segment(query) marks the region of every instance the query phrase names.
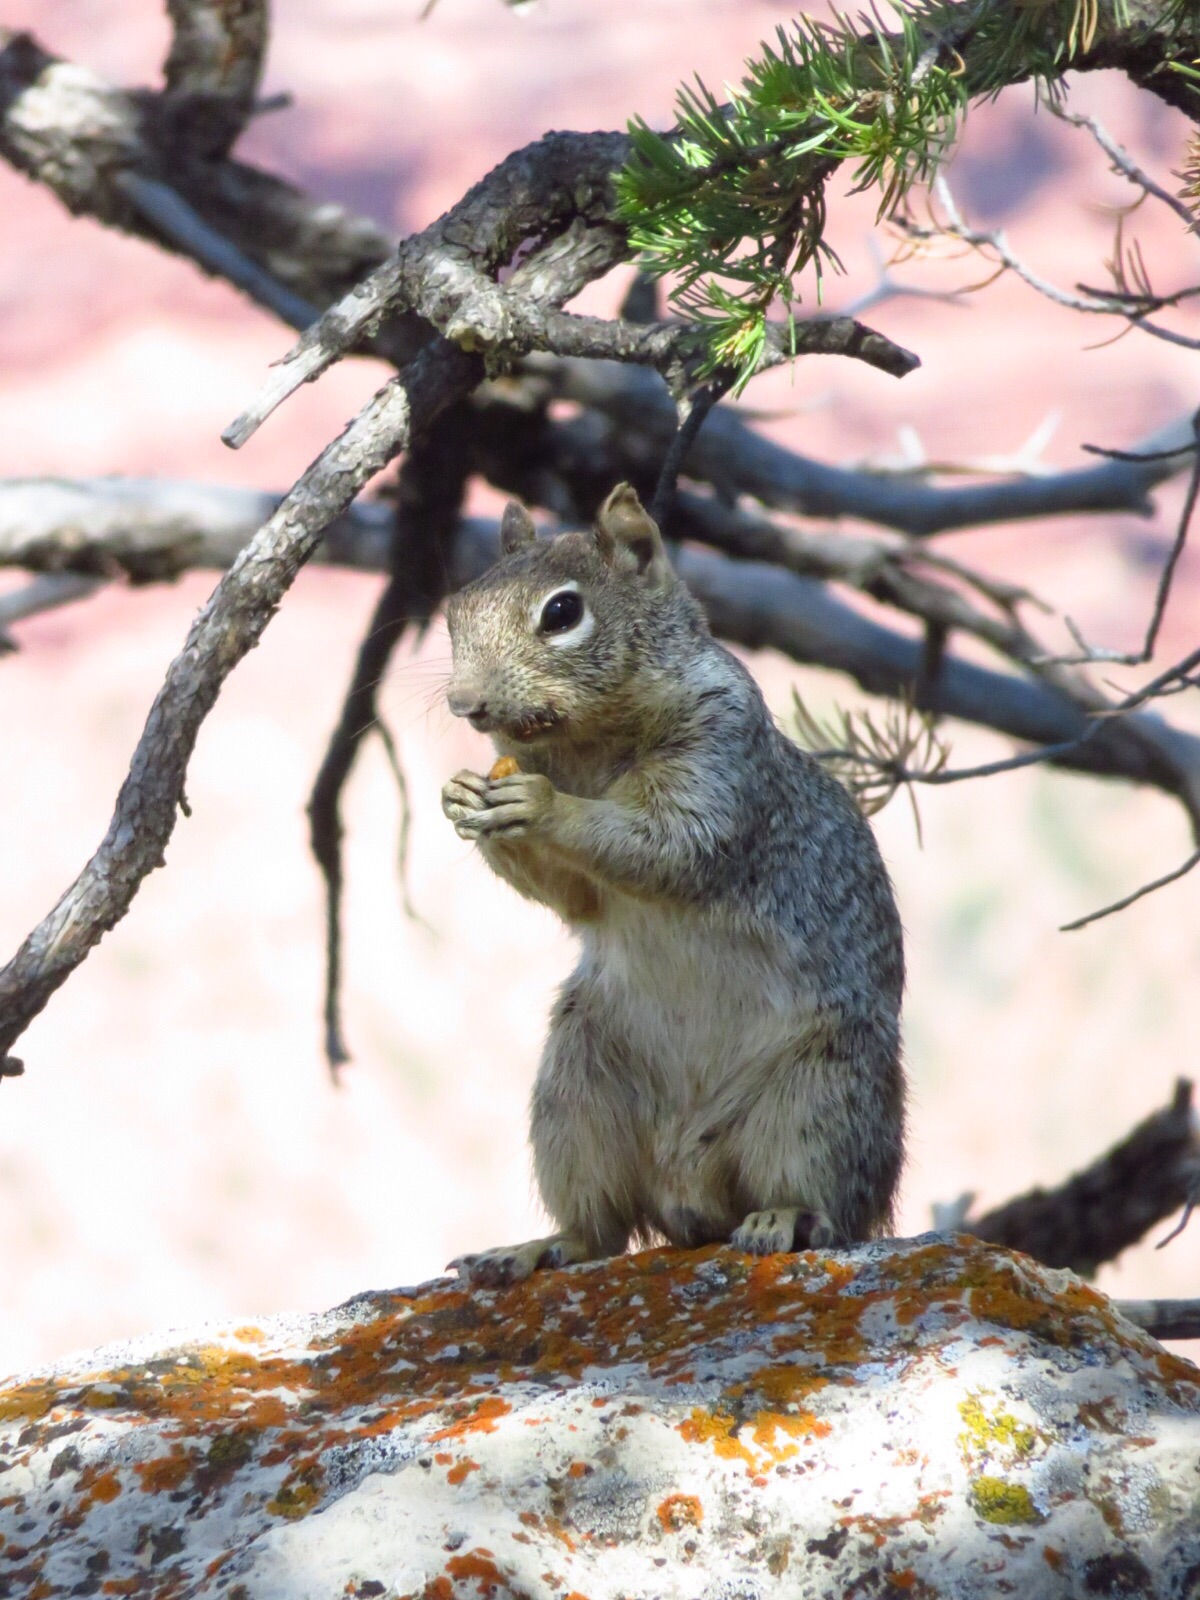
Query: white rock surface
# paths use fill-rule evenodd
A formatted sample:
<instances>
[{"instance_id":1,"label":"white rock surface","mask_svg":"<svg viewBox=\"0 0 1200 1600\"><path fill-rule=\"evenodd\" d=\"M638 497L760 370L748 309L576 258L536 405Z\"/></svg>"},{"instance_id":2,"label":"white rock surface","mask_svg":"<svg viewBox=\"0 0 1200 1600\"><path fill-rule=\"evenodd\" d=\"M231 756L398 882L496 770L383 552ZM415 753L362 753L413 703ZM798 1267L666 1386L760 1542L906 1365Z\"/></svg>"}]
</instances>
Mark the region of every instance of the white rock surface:
<instances>
[{"instance_id":1,"label":"white rock surface","mask_svg":"<svg viewBox=\"0 0 1200 1600\"><path fill-rule=\"evenodd\" d=\"M1108 1302L1071 1276L971 1240L933 1236L830 1255L779 1256L757 1263L724 1249L654 1252L538 1277L515 1290L468 1293L449 1281L363 1297L329 1313L105 1349L0 1389L0 1600L82 1595L269 1600L659 1597L838 1597L1149 1596L1185 1600L1200 1594L1200 1371L1120 1320Z\"/></svg>"}]
</instances>

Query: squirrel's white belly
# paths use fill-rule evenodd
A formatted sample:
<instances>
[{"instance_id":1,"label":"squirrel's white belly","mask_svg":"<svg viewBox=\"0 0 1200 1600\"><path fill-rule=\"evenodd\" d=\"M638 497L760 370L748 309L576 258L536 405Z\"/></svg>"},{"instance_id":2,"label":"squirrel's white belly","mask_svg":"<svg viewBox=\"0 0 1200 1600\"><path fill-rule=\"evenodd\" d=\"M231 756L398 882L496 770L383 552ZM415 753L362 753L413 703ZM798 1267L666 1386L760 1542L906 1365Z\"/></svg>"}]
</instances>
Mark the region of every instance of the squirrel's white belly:
<instances>
[{"instance_id":1,"label":"squirrel's white belly","mask_svg":"<svg viewBox=\"0 0 1200 1600\"><path fill-rule=\"evenodd\" d=\"M753 1063L774 1057L804 1034L817 997L791 951L761 935L713 914L612 896L603 923L588 928L580 971L605 1011L605 1030L620 1041L631 1070L652 1078L658 1103L683 1112L708 1100L721 1085Z\"/></svg>"}]
</instances>

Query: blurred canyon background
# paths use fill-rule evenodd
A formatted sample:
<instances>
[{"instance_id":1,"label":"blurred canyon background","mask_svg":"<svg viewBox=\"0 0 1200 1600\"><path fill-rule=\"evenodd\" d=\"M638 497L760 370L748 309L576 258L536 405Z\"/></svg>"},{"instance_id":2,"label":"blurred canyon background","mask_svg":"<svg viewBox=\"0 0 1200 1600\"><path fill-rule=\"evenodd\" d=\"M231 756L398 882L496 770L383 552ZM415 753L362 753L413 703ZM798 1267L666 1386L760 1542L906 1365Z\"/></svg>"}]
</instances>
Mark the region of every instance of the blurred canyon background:
<instances>
[{"instance_id":1,"label":"blurred canyon background","mask_svg":"<svg viewBox=\"0 0 1200 1600\"><path fill-rule=\"evenodd\" d=\"M322 903L303 808L381 579L315 569L303 573L257 650L238 668L202 731L187 786L192 809L126 918L69 981L20 1043L28 1074L0 1087L0 1370L10 1371L119 1336L213 1318L322 1307L362 1290L430 1278L453 1256L541 1229L526 1152L526 1103L552 993L574 959L562 927L491 878L440 816L439 786L456 767L490 763L484 739L451 720L440 699L449 653L442 629L400 652L383 695L412 795L411 894L421 922L404 916L395 863L400 801L379 745L368 744L348 797L345 1020L354 1059L334 1087L321 1054ZM930 1226L930 1204L975 1189L985 1205L1062 1178L1123 1135L1200 1065L1200 872L1079 933L1057 927L1176 865L1191 848L1182 811L1165 796L1039 769L920 794L923 846L903 797L876 819L908 929L911 1137L900 1224L907 1233ZM444 0L421 22L419 0L277 0L265 91L291 93L292 107L256 119L239 149L318 194L405 232L424 226L507 152L552 128L619 128L633 111L666 126L676 85L694 71L718 87L791 11L767 0L550 0L518 16L495 0ZM351 360L301 391L236 455L218 437L292 341L288 330L187 263L67 214L49 194L1 166L0 182L0 475L155 475L284 490L378 385L383 368ZM924 361L901 383L852 362L813 358L754 382L741 403L776 437L825 461L882 463L918 449L940 463L1010 458L1041 428L1044 468L1082 464L1081 442L1127 447L1196 404L1200 356L1135 334L1097 349L1117 328L1057 307L1008 277L957 305L898 297L866 317ZM157 685L216 577L201 572L169 586L114 589L16 627L20 651L0 662L0 957L5 960L95 849ZM1132 197L1086 136L1033 109L1029 87L971 115L949 177L968 218L1006 229L1024 258L1056 283L1103 282L1115 207ZM1156 517L1079 517L945 536L944 549L1035 588L1105 645L1136 646L1183 493L1178 479L1158 491ZM169 34L157 0L0 0L0 20L119 83L158 82ZM1168 188L1183 153L1184 119L1106 75L1075 85L1071 108L1093 111ZM1200 1222L1162 1253L1143 1245L1100 1276L1119 1295L1200 1293ZM831 188L831 236L848 269L826 285L834 308L869 288L877 275L870 197L845 198L848 177ZM1132 223L1162 285L1196 280L1200 249L1165 208L1144 206ZM862 703L853 685L765 655L752 660L774 708L786 717L794 684L814 709ZM1160 645L1164 662L1195 645L1200 628L1200 549L1185 555ZM978 258L898 268L904 282L948 288L986 276ZM951 726L956 763L1008 755L1004 740ZM629 270L590 290L586 304L613 311ZM1170 717L1197 725L1195 695L1166 702Z\"/></svg>"}]
</instances>

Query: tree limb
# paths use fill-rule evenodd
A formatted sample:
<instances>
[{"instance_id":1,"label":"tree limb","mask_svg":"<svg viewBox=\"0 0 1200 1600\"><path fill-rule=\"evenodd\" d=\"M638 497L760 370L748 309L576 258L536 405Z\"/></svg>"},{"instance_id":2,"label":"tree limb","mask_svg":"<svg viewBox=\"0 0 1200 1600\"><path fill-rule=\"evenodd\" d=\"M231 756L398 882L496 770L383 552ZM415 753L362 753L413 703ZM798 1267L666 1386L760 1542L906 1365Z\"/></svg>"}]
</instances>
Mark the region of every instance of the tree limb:
<instances>
[{"instance_id":1,"label":"tree limb","mask_svg":"<svg viewBox=\"0 0 1200 1600\"><path fill-rule=\"evenodd\" d=\"M0 564L41 571L129 577L138 583L168 579L192 567L226 567L280 502L279 497L242 489L150 480L0 480ZM749 649L773 648L797 661L847 673L869 693L903 698L920 678L922 642L885 627L833 596L820 579L750 559L685 547L678 554L679 569L707 608L716 633ZM918 707L993 729L1032 746L1065 746L1052 765L1147 784L1177 796L1200 771L1200 739L1140 710L1115 720L1097 719L1051 684L987 669L948 652L936 680L919 687ZM365 571L386 572L392 511L381 504L358 502L332 521L311 559ZM456 587L485 571L498 554L496 525L486 518L462 519L450 551L451 577ZM849 578L857 555L879 559L874 543L806 533L810 549L819 556L822 537L830 548L818 567L826 576Z\"/></svg>"},{"instance_id":2,"label":"tree limb","mask_svg":"<svg viewBox=\"0 0 1200 1600\"><path fill-rule=\"evenodd\" d=\"M688 470L720 487L752 494L765 504L817 516L854 516L918 536L1023 517L1110 510L1149 514L1148 490L1178 469L1178 462L1112 462L1051 477L949 487L832 467L804 458L754 434L730 407L716 407L690 454ZM0 155L54 191L69 208L189 255L208 271L220 270L215 255L197 253L181 231L170 234L138 209L116 177L129 172L151 179L164 164L141 98L109 86L94 74L53 57L28 36L0 29ZM399 267L389 260L395 243L383 230L241 163L225 160L190 167L171 164L170 185L213 233L278 283L281 294L256 296L285 320L307 327L309 310L339 300L386 260L389 282ZM558 397L577 400L643 432L644 447L663 454L675 426L675 409L664 385L650 372L540 355L525 362ZM419 314L391 314L368 348L401 365L429 340L433 331ZM283 390L266 389L261 399L264 416L295 386L328 365L322 334L273 371ZM328 330L335 354L353 347L381 312L383 300L371 289L362 308L345 307L346 325ZM838 345L861 337L851 318L800 324L810 348L845 353ZM624 144L604 145L614 164ZM623 135L599 135L604 141L623 141Z\"/></svg>"},{"instance_id":3,"label":"tree limb","mask_svg":"<svg viewBox=\"0 0 1200 1600\"><path fill-rule=\"evenodd\" d=\"M1200 1145L1192 1103L1192 1083L1180 1078L1170 1103L1138 1124L1129 1135L1093 1163L1051 1191L1035 1188L974 1220L967 1218L961 1226L985 1241L1024 1251L1053 1267L1065 1267L1091 1278L1101 1264L1114 1259L1190 1200L1200 1179Z\"/></svg>"},{"instance_id":4,"label":"tree limb","mask_svg":"<svg viewBox=\"0 0 1200 1600\"><path fill-rule=\"evenodd\" d=\"M167 0L167 12L172 25L172 39L164 70L166 85L160 108L187 147L206 160L224 156L252 114L268 40L269 18L266 0Z\"/></svg>"},{"instance_id":5,"label":"tree limb","mask_svg":"<svg viewBox=\"0 0 1200 1600\"><path fill-rule=\"evenodd\" d=\"M731 406L719 406L712 412L689 457L689 475L706 480L727 495L747 493L765 505L814 517L853 517L923 538L942 532L1036 517L1114 510L1151 514L1150 490L1188 464L1186 455L1141 462L1117 461L1042 477L948 487L932 485L910 476L897 477L833 467L799 455L753 432ZM669 394L654 374L613 363L595 363L536 356L527 358L522 368L543 381L555 398L570 400L601 412L642 439L646 449L661 453L675 428L675 413ZM1173 422L1144 442L1147 451L1192 444L1190 417Z\"/></svg>"},{"instance_id":6,"label":"tree limb","mask_svg":"<svg viewBox=\"0 0 1200 1600\"><path fill-rule=\"evenodd\" d=\"M345 431L322 452L235 561L192 626L154 702L104 840L74 884L0 972L0 1068L16 1040L97 941L123 917L144 877L161 863L173 829L194 740L227 675L257 641L286 590L328 524L347 507L357 491L406 444L414 416L425 421L479 380L475 359L442 344L383 387Z\"/></svg>"},{"instance_id":7,"label":"tree limb","mask_svg":"<svg viewBox=\"0 0 1200 1600\"><path fill-rule=\"evenodd\" d=\"M342 295L387 257L395 242L371 220L347 214L340 206L308 197L292 185L237 160L196 160L158 108L158 97L116 88L88 69L55 57L27 34L0 27L0 154L21 172L48 187L73 214L87 216L187 256L191 250L141 211L117 180L129 172L172 187L209 228L303 303L321 308ZM399 318L388 329L392 349L409 358L427 342L431 332L416 319ZM192 256L208 272L213 264Z\"/></svg>"},{"instance_id":8,"label":"tree limb","mask_svg":"<svg viewBox=\"0 0 1200 1600\"><path fill-rule=\"evenodd\" d=\"M484 374L481 359L440 338L388 383L308 469L233 564L198 617L153 706L104 841L77 881L0 973L0 1070L14 1041L97 940L123 916L143 878L164 858L195 737L226 676L257 640L298 570L314 549L324 528L348 507L357 492L448 405L474 389ZM572 196L578 212L554 216L554 225L567 228L518 267L510 279L516 291L561 304L610 267L621 240L610 227L586 227L587 189L581 186ZM504 249L511 229L524 224L524 238L536 231L536 201L516 217L506 208L519 203L523 184L540 178L510 161L499 170L494 192L485 179L424 235L423 273L433 282L444 260L446 239L466 249L474 229L482 252Z\"/></svg>"},{"instance_id":9,"label":"tree limb","mask_svg":"<svg viewBox=\"0 0 1200 1600\"><path fill-rule=\"evenodd\" d=\"M470 474L470 407L464 400L446 408L406 453L399 475L386 558L388 582L378 599L360 646L339 718L314 783L308 806L311 847L324 881L326 899L325 1052L332 1071L349 1059L341 1021L341 922L343 878L341 797L364 737L373 730L383 730L378 708L378 689L397 643L411 624L423 630L446 595L447 553L454 539Z\"/></svg>"}]
</instances>

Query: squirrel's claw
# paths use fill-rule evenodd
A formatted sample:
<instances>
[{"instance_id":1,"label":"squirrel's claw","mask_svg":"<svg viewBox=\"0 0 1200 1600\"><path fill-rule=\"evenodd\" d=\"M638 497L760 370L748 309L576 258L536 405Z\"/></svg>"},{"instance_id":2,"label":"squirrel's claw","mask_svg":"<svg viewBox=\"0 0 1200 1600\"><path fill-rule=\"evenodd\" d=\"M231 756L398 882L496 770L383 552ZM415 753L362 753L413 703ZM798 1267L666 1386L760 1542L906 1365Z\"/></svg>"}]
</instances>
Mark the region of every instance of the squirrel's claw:
<instances>
[{"instance_id":1,"label":"squirrel's claw","mask_svg":"<svg viewBox=\"0 0 1200 1600\"><path fill-rule=\"evenodd\" d=\"M780 1208L751 1213L734 1232L730 1241L733 1248L755 1255L765 1255L809 1248L822 1249L834 1244L835 1232L831 1222L823 1213L803 1208Z\"/></svg>"},{"instance_id":2,"label":"squirrel's claw","mask_svg":"<svg viewBox=\"0 0 1200 1600\"><path fill-rule=\"evenodd\" d=\"M443 813L457 827L466 819L480 813L485 804L484 795L488 782L486 778L464 769L458 773L443 786L441 797Z\"/></svg>"},{"instance_id":3,"label":"squirrel's claw","mask_svg":"<svg viewBox=\"0 0 1200 1600\"><path fill-rule=\"evenodd\" d=\"M482 1287L502 1287L525 1281L537 1268L558 1268L591 1258L591 1253L581 1239L571 1233L560 1233L514 1246L497 1248L476 1254L465 1255L450 1262L447 1267L456 1271L463 1282Z\"/></svg>"},{"instance_id":4,"label":"squirrel's claw","mask_svg":"<svg viewBox=\"0 0 1200 1600\"><path fill-rule=\"evenodd\" d=\"M467 837L502 835L507 838L520 837L541 826L549 816L554 803L555 791L549 779L537 773L518 773L501 779L487 781L481 800L481 808L472 810L454 818L460 836Z\"/></svg>"}]
</instances>

